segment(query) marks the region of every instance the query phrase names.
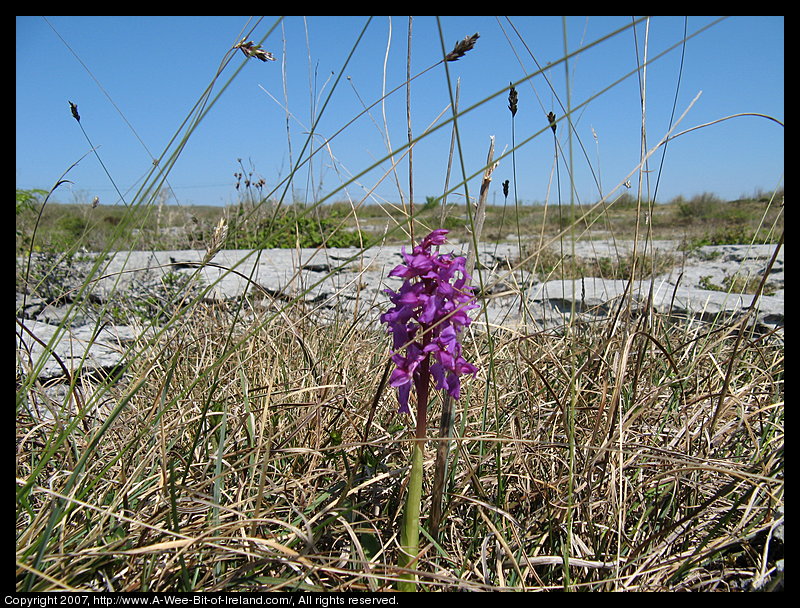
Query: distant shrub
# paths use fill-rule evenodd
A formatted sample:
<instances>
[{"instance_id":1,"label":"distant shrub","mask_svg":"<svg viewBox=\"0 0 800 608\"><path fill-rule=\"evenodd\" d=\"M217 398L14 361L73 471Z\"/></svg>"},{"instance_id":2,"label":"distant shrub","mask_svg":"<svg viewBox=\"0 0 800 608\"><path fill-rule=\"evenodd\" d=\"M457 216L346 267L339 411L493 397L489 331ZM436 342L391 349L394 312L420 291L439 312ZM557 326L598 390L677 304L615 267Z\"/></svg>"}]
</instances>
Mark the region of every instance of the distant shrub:
<instances>
[{"instance_id":1,"label":"distant shrub","mask_svg":"<svg viewBox=\"0 0 800 608\"><path fill-rule=\"evenodd\" d=\"M679 219L686 221L701 219L708 219L714 217L719 209L720 205L724 204L723 200L717 196L711 193L704 193L692 197L689 201L685 201L682 196L675 200Z\"/></svg>"},{"instance_id":2,"label":"distant shrub","mask_svg":"<svg viewBox=\"0 0 800 608\"><path fill-rule=\"evenodd\" d=\"M33 229L35 223L38 206L47 194L46 191L39 189L16 189L16 205L15 209L16 221L16 247L17 255L25 251L30 245Z\"/></svg>"},{"instance_id":3,"label":"distant shrub","mask_svg":"<svg viewBox=\"0 0 800 608\"><path fill-rule=\"evenodd\" d=\"M74 216L64 216L58 220L57 227L64 232L71 236L76 238L80 236L87 227L86 221L81 218Z\"/></svg>"},{"instance_id":4,"label":"distant shrub","mask_svg":"<svg viewBox=\"0 0 800 608\"><path fill-rule=\"evenodd\" d=\"M28 210L34 210L36 206L47 193L46 191L39 189L16 189L16 216Z\"/></svg>"},{"instance_id":5,"label":"distant shrub","mask_svg":"<svg viewBox=\"0 0 800 608\"><path fill-rule=\"evenodd\" d=\"M440 198L432 196L426 196L426 199L422 211L426 211L437 208L440 203Z\"/></svg>"},{"instance_id":6,"label":"distant shrub","mask_svg":"<svg viewBox=\"0 0 800 608\"><path fill-rule=\"evenodd\" d=\"M85 232L88 226L87 222L84 219L74 215L66 215L58 219L56 226L59 233L58 237L54 239L54 243L64 250L70 249L79 243Z\"/></svg>"},{"instance_id":7,"label":"distant shrub","mask_svg":"<svg viewBox=\"0 0 800 608\"><path fill-rule=\"evenodd\" d=\"M620 209L627 209L636 208L638 204L637 198L628 192L624 192L617 197L614 201L614 206ZM642 204L646 206L646 202Z\"/></svg>"},{"instance_id":8,"label":"distant shrub","mask_svg":"<svg viewBox=\"0 0 800 608\"><path fill-rule=\"evenodd\" d=\"M693 250L704 246L717 245L730 245L749 244L753 237L752 232L748 231L744 226L733 226L719 229L692 240L682 247L683 250ZM769 242L768 237L764 242Z\"/></svg>"},{"instance_id":9,"label":"distant shrub","mask_svg":"<svg viewBox=\"0 0 800 608\"><path fill-rule=\"evenodd\" d=\"M713 233L709 238L711 245L732 245L749 243L753 235L742 226L733 226L735 227L724 228Z\"/></svg>"},{"instance_id":10,"label":"distant shrub","mask_svg":"<svg viewBox=\"0 0 800 608\"><path fill-rule=\"evenodd\" d=\"M339 221L327 218L319 219L303 215L293 217L293 214L287 213L276 217L273 222L268 219L261 220L254 229L232 231L228 238L227 247L251 249L276 248L291 248L297 246L305 248L313 248L324 244L330 247L359 247L366 244L370 237L361 231L352 231L339 228Z\"/></svg>"}]
</instances>

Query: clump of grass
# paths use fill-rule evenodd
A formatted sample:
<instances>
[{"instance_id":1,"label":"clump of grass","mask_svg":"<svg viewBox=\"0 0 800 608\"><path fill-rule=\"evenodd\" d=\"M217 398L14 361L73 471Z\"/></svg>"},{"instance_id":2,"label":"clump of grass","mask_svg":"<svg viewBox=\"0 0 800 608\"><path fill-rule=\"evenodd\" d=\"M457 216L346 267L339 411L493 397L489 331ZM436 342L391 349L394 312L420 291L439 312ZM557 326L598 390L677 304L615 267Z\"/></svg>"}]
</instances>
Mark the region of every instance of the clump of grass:
<instances>
[{"instance_id":1,"label":"clump of grass","mask_svg":"<svg viewBox=\"0 0 800 608\"><path fill-rule=\"evenodd\" d=\"M558 280L591 277L600 277L606 279L630 279L631 271L635 269L635 280L649 279L668 272L680 263L679 256L667 253L646 254L621 253L615 257L597 255L593 257L578 256L574 258L562 255L552 248L540 250L532 246L530 251L525 251L516 262L516 267L529 272L539 281Z\"/></svg>"},{"instance_id":2,"label":"clump of grass","mask_svg":"<svg viewBox=\"0 0 800 608\"><path fill-rule=\"evenodd\" d=\"M201 305L145 349L127 373L128 382L107 387L103 402L126 404L103 431L104 416L92 414L71 429L69 442L57 443L37 478L59 479L75 464L75 452L95 447L81 479L69 493L36 483L27 494L18 527L18 553L26 556L47 531L48 513L59 503L63 508L59 552L41 563L32 589L63 588L134 590L386 590L397 580L398 530L410 421L397 415L392 393L380 388L385 352L380 332L317 323L292 311L268 320L248 314L245 321ZM490 380L485 372L466 386L456 462L448 477L443 527L435 544L424 540L416 575L421 589L531 589L563 585L564 547L571 545L571 586L595 590L714 589L746 584L759 569L782 490L783 446L783 343L748 337L746 347L735 354L733 331L690 329L657 316L651 332L600 324L578 341L567 334L508 335L494 344L492 358L485 336L476 335L467 348L504 389L489 405L497 414L487 432L484 398ZM23 412L17 416L18 480L28 479L36 466L35 446L51 444L57 427ZM736 354L739 371L714 428L708 422L723 380L717 364ZM568 434L574 433L576 457L573 463L565 459ZM564 527L566 509L574 510L571 540ZM31 401L46 399L36 386L26 394ZM430 477L434 446L429 446L425 469ZM575 489L571 502L565 490L570 476ZM575 422L568 426L566 411L574 406ZM441 401L433 400L432 415L435 423ZM425 493L421 513L430 512Z\"/></svg>"},{"instance_id":3,"label":"clump of grass","mask_svg":"<svg viewBox=\"0 0 800 608\"><path fill-rule=\"evenodd\" d=\"M682 220L689 221L708 220L718 215L720 208L725 202L715 194L706 192L695 196L686 202L682 198L676 201L678 217Z\"/></svg>"},{"instance_id":4,"label":"clump of grass","mask_svg":"<svg viewBox=\"0 0 800 608\"><path fill-rule=\"evenodd\" d=\"M399 529L415 420L400 415L388 381L388 339L374 324L380 310L327 323L301 292L289 301L247 297L214 303L204 297L212 287L166 275L157 310L137 314L142 331L124 349L124 362L113 376L88 377L64 367L63 392L55 396L38 362L19 351L16 393L16 588L20 591L384 591L413 576L419 590L722 590L764 588L783 556L775 531L782 523L784 463L784 346L782 333L757 333L748 316L705 324L620 305L608 319L544 331L534 326L496 327L477 317L464 341L464 354L481 371L464 385L451 436L426 442L420 551L412 571L401 567ZM400 240L405 226L435 224L442 215L433 205L419 205L412 218L398 206L353 203L290 205L250 179L245 199L236 209L213 210L192 221L180 212L172 220L196 227L176 239L162 235L165 217L154 211L156 195L133 201L123 209L79 208L85 223L59 219L50 197L18 199L18 216L32 222L18 236L19 287L28 295L47 275L34 266L36 245L51 244L49 231L73 230L67 251L95 250L78 285L68 286L73 315L89 300L92 285L107 273L108 252L187 244L205 251L208 265L223 246L303 246L301 235L316 230L326 244L372 217L391 222L384 241ZM560 216L547 207L516 205L513 219L487 205L484 235L514 225L515 238L555 239L568 232L590 238L595 224L615 237L642 242L643 209L649 213L648 237L674 219L679 203L659 208L636 198L605 206L607 195L594 205L574 204ZM660 273L672 260L634 255L589 260L536 248L525 255L537 261L523 270L551 277L602 276L641 279ZM452 441L452 456L443 477L438 530L430 535L424 516L433 511L430 483L438 441ZM757 200L763 212L758 229L782 244L782 213ZM217 78L233 55L269 59L249 35L229 50ZM449 215L466 237L476 229L471 207L453 205ZM479 51L476 35L460 41L445 62ZM92 317L97 334L118 301L111 296ZM431 394L429 429L440 425L443 395ZM567 110L552 134L572 138ZM476 274L483 293L492 293L480 266ZM19 338L33 340L20 318ZM356 232L361 250L373 242ZM296 162L288 180L298 179Z\"/></svg>"},{"instance_id":5,"label":"clump of grass","mask_svg":"<svg viewBox=\"0 0 800 608\"><path fill-rule=\"evenodd\" d=\"M761 282L761 277L743 276L738 274L724 276L722 285L713 283L711 275L700 277L699 283L702 288L714 291L720 291L741 294L756 294ZM769 282L766 282L762 291L763 295L773 295L775 292L775 285Z\"/></svg>"},{"instance_id":6,"label":"clump of grass","mask_svg":"<svg viewBox=\"0 0 800 608\"><path fill-rule=\"evenodd\" d=\"M237 213L231 216L231 229L226 242L227 248L250 249L277 248L292 248L296 247L309 248L322 246L333 247L361 247L370 238L360 230L344 230L342 221L335 218L329 218L310 213L300 205L281 210L266 209L267 213L248 213L243 216Z\"/></svg>"}]
</instances>

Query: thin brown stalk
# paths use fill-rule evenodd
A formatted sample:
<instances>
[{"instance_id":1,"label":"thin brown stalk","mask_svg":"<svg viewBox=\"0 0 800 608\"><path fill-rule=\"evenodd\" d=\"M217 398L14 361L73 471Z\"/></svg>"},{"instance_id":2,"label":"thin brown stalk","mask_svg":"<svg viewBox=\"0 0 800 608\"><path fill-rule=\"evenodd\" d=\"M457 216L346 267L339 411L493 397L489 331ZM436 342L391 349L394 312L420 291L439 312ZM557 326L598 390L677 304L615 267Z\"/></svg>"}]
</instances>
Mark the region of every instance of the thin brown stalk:
<instances>
[{"instance_id":1,"label":"thin brown stalk","mask_svg":"<svg viewBox=\"0 0 800 608\"><path fill-rule=\"evenodd\" d=\"M443 493L447 467L450 443L454 428L453 404L450 395L444 390L442 412L439 431L440 439L437 445L437 449L429 524L433 536L437 537L441 522ZM480 239L486 214L486 203L493 172L499 163L494 163L494 136L491 136L487 159L487 165L482 182L479 201L475 219L475 227L473 239L470 243L466 265L467 273L473 274L476 258L476 245Z\"/></svg>"}]
</instances>

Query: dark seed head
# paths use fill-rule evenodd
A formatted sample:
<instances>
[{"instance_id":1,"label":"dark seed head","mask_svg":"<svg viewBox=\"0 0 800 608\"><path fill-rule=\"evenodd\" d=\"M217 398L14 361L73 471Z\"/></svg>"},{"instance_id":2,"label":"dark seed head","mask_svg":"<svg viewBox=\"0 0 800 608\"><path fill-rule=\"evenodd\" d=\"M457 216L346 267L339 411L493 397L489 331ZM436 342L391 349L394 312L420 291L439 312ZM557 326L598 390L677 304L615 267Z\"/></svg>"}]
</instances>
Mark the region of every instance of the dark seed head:
<instances>
[{"instance_id":1,"label":"dark seed head","mask_svg":"<svg viewBox=\"0 0 800 608\"><path fill-rule=\"evenodd\" d=\"M550 126L554 133L556 132L557 125L555 121L556 120L556 116L552 111L550 112L549 112L547 117L549 122Z\"/></svg>"},{"instance_id":2,"label":"dark seed head","mask_svg":"<svg viewBox=\"0 0 800 608\"><path fill-rule=\"evenodd\" d=\"M516 114L517 110L518 95L515 87L511 84L509 95L509 103L508 107L512 114L512 118Z\"/></svg>"},{"instance_id":3,"label":"dark seed head","mask_svg":"<svg viewBox=\"0 0 800 608\"><path fill-rule=\"evenodd\" d=\"M467 52L473 48L480 34L476 33L474 35L465 37L462 41L457 42L453 50L445 56L445 61L455 61L464 56Z\"/></svg>"},{"instance_id":4,"label":"dark seed head","mask_svg":"<svg viewBox=\"0 0 800 608\"><path fill-rule=\"evenodd\" d=\"M70 109L73 117L79 122L80 122L80 116L78 112L77 105L70 101L69 100Z\"/></svg>"}]
</instances>

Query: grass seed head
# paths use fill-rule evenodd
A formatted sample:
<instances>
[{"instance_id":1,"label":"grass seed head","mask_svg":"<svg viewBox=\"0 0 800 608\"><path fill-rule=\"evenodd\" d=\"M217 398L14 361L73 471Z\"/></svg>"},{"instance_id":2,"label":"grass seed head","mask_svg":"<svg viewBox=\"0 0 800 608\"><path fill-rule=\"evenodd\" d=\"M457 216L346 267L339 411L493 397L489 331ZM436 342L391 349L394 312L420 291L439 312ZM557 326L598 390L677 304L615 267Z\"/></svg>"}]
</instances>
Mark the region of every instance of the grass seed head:
<instances>
[{"instance_id":1,"label":"grass seed head","mask_svg":"<svg viewBox=\"0 0 800 608\"><path fill-rule=\"evenodd\" d=\"M547 116L550 126L554 133L555 133L557 128L556 120L556 116L552 111L550 112L549 112Z\"/></svg>"},{"instance_id":2,"label":"grass seed head","mask_svg":"<svg viewBox=\"0 0 800 608\"><path fill-rule=\"evenodd\" d=\"M445 60L448 61L455 61L464 56L467 52L473 48L480 34L476 33L474 35L465 37L462 41L457 42L453 50L447 54Z\"/></svg>"},{"instance_id":3,"label":"grass seed head","mask_svg":"<svg viewBox=\"0 0 800 608\"><path fill-rule=\"evenodd\" d=\"M226 242L228 231L228 226L224 217L222 217L215 228L208 246L207 251L203 263L209 263L222 248Z\"/></svg>"},{"instance_id":4,"label":"grass seed head","mask_svg":"<svg viewBox=\"0 0 800 608\"><path fill-rule=\"evenodd\" d=\"M247 41L243 40L236 44L233 48L238 48L248 57L255 57L263 62L270 61L275 61L273 54L262 49L261 45L257 45L252 41Z\"/></svg>"},{"instance_id":5,"label":"grass seed head","mask_svg":"<svg viewBox=\"0 0 800 608\"><path fill-rule=\"evenodd\" d=\"M69 100L70 109L73 117L79 122L80 122L80 116L78 112L77 105Z\"/></svg>"},{"instance_id":6,"label":"grass seed head","mask_svg":"<svg viewBox=\"0 0 800 608\"><path fill-rule=\"evenodd\" d=\"M509 97L509 103L508 107L512 114L512 118L517 113L518 94L513 84L510 86Z\"/></svg>"}]
</instances>

